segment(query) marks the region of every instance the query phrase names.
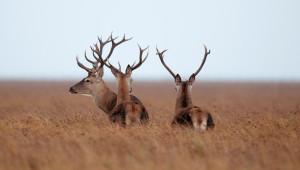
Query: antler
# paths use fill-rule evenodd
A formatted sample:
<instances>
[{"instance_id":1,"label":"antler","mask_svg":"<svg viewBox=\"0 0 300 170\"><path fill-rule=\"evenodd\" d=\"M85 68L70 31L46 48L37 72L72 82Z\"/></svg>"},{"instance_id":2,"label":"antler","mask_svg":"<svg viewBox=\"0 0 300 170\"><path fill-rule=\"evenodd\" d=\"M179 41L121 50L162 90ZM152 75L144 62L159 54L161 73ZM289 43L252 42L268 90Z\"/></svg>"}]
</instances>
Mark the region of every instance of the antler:
<instances>
[{"instance_id":1,"label":"antler","mask_svg":"<svg viewBox=\"0 0 300 170\"><path fill-rule=\"evenodd\" d=\"M100 62L95 62L88 59L86 55L86 51L85 53L85 57L87 61L93 64L93 68L92 69L88 68L81 63L79 62L78 57L78 55L76 58L78 66L87 71L89 75L92 75L96 73L99 69L103 67L103 64L102 66L98 66L98 63Z\"/></svg>"},{"instance_id":2,"label":"antler","mask_svg":"<svg viewBox=\"0 0 300 170\"><path fill-rule=\"evenodd\" d=\"M165 56L163 55L165 51L166 52L168 50L165 50L161 52L160 53L158 49L156 46L157 54L159 57L161 61L161 62L163 65L169 72L174 78L174 80L176 76L175 75L171 70L165 63L163 57Z\"/></svg>"},{"instance_id":3,"label":"antler","mask_svg":"<svg viewBox=\"0 0 300 170\"><path fill-rule=\"evenodd\" d=\"M100 49L99 49L97 44L98 43L94 44L95 49L93 49L90 45L90 47L93 52L93 55L95 59L99 62L101 62L94 54L95 53L99 56L97 57L102 57L102 55L103 49L105 45L113 40L114 40L117 38L117 37L114 39L112 39L112 36L110 36L107 40L103 42L102 40L102 36L100 39L98 36L98 40L100 44ZM108 59L110 57L109 55Z\"/></svg>"},{"instance_id":4,"label":"antler","mask_svg":"<svg viewBox=\"0 0 300 170\"><path fill-rule=\"evenodd\" d=\"M202 63L199 68L195 73L193 73L195 77L198 73L199 73L204 65L205 62L208 55L209 53L210 55L210 50L207 51L207 46L206 48L205 44L203 44L205 49L205 52L204 57L202 61Z\"/></svg>"},{"instance_id":5,"label":"antler","mask_svg":"<svg viewBox=\"0 0 300 170\"><path fill-rule=\"evenodd\" d=\"M88 58L86 54L86 50L85 53L85 59L93 65L93 68L91 69L86 67L81 63L79 62L78 57L78 56L76 57L77 63L79 66L80 67L87 71L89 74L90 75L95 74L99 69L103 67L103 64L102 64L99 66L98 67L99 61L97 57L96 57L94 53L97 52L91 47L93 53L93 57L97 60L95 61L93 61L89 59ZM104 43L101 38L98 37L98 39L100 43L100 52L97 45L98 44L94 44L94 46L95 46L97 50L98 48L99 54L103 55L102 54L103 48L107 43L111 42L111 37L109 37ZM105 60L106 61L108 58L105 59Z\"/></svg>"},{"instance_id":6,"label":"antler","mask_svg":"<svg viewBox=\"0 0 300 170\"><path fill-rule=\"evenodd\" d=\"M77 54L76 58L78 66L90 73L91 71L92 73L92 70L86 67L81 63L80 63L78 59L78 55Z\"/></svg>"},{"instance_id":7,"label":"antler","mask_svg":"<svg viewBox=\"0 0 300 170\"><path fill-rule=\"evenodd\" d=\"M92 61L89 59L88 58L86 54L86 50L85 52L85 59L93 65L93 67L97 67L99 63L98 61Z\"/></svg>"},{"instance_id":8,"label":"antler","mask_svg":"<svg viewBox=\"0 0 300 170\"><path fill-rule=\"evenodd\" d=\"M94 44L95 48L94 50L91 46L92 51L98 55L98 57L97 58L94 54L94 58L102 64L100 65L106 65L108 68L117 70L119 73L121 69L120 64L119 65L120 68L118 69L117 69L109 63L109 64L106 63L108 59L109 59L113 52L114 48L121 44L132 39L133 38L126 39L125 37L125 33L122 40L118 42L113 41L115 40L119 37L114 38L112 37L112 33L111 35L107 41L103 42L101 38L98 38L100 45L100 49L99 49L96 43L95 46ZM104 45L108 43L109 42L111 42L111 47L110 51L105 60L103 60L102 55Z\"/></svg>"},{"instance_id":9,"label":"antler","mask_svg":"<svg viewBox=\"0 0 300 170\"><path fill-rule=\"evenodd\" d=\"M138 64L135 64L136 62L133 63L131 67L132 71L136 69L142 65L145 61L147 58L149 54L149 45L147 48L143 49L141 48L139 44L138 45L140 51L139 62ZM143 53L146 49L147 50L148 49L146 57L143 59L142 60Z\"/></svg>"}]
</instances>

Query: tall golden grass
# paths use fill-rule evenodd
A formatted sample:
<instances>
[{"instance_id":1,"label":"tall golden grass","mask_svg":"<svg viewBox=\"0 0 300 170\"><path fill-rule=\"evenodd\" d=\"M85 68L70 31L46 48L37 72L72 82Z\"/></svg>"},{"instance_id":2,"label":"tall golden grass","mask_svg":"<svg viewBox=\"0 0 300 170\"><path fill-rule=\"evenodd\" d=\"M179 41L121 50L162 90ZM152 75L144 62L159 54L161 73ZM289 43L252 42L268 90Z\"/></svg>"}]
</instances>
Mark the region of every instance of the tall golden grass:
<instances>
[{"instance_id":1,"label":"tall golden grass","mask_svg":"<svg viewBox=\"0 0 300 170\"><path fill-rule=\"evenodd\" d=\"M172 170L187 169L276 169L300 169L300 84L296 83L196 83L193 88L193 104L204 107L211 111L216 125L214 130L206 133L198 133L189 128L171 127L170 123L174 114L175 92L173 83L159 82L155 83L133 82L133 94L141 99L148 110L151 122L146 126L140 126L125 128L109 123L107 115L95 106L91 98L68 94L68 88L75 82L15 82L0 82L0 169L7 170L11 169L34 170L41 169L46 170L61 169L65 170L100 169L122 169L127 170L168 169ZM115 88L114 83L108 83L112 86Z\"/></svg>"}]
</instances>

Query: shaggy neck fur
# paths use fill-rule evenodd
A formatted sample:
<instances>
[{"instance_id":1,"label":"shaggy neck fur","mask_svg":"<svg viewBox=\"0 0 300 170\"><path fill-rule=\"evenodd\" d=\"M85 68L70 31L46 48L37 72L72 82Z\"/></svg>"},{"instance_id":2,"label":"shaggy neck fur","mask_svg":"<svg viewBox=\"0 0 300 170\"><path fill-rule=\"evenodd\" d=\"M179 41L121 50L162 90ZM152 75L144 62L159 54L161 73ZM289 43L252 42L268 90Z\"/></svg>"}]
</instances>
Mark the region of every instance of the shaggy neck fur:
<instances>
[{"instance_id":1,"label":"shaggy neck fur","mask_svg":"<svg viewBox=\"0 0 300 170\"><path fill-rule=\"evenodd\" d=\"M126 76L124 75L120 75L120 77L118 79L118 89L117 100L117 104L119 104L126 101L130 101L130 92L127 82Z\"/></svg>"},{"instance_id":2,"label":"shaggy neck fur","mask_svg":"<svg viewBox=\"0 0 300 170\"><path fill-rule=\"evenodd\" d=\"M175 108L176 110L184 108L193 106L191 98L191 94L189 89L189 85L186 84L188 83L183 82L181 85L177 94L176 104Z\"/></svg>"},{"instance_id":3,"label":"shaggy neck fur","mask_svg":"<svg viewBox=\"0 0 300 170\"><path fill-rule=\"evenodd\" d=\"M103 80L101 80L99 87L95 88L96 89L93 93L94 100L97 106L101 109L107 114L112 110L112 103L115 102L116 96L116 94L110 90Z\"/></svg>"}]
</instances>

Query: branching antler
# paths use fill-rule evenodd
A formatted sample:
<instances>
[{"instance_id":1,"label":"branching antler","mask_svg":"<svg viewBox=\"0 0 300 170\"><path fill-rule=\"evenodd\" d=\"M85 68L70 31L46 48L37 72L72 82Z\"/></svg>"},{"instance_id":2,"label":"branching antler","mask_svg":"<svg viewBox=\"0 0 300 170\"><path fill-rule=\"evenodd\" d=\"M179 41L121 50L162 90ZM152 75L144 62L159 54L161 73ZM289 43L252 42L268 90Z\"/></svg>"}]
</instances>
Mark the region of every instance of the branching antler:
<instances>
[{"instance_id":1,"label":"branching antler","mask_svg":"<svg viewBox=\"0 0 300 170\"><path fill-rule=\"evenodd\" d=\"M119 67L119 69L118 69L112 65L108 61L111 56L115 48L119 45L123 43L132 39L133 38L126 39L124 34L123 38L119 42L115 42L115 40L119 37L113 38L112 33L109 38L105 41L102 40L102 36L100 39L98 36L99 45L99 47L97 43L95 44L94 45L94 49L92 46L90 47L93 53L93 57L97 60L95 61L88 59L85 52L85 56L86 60L92 64L93 64L93 68L91 69L86 67L81 63L78 61L78 57L75 59L77 59L77 63L80 67L84 69L90 74L95 74L99 69L103 67L103 65L106 65L108 68L113 69L118 72L121 73L121 67L120 63L118 63ZM135 62L131 67L132 70L134 70L141 66L145 61L147 58L149 54L149 47L142 49L139 44L138 46L140 51L139 61L136 65ZM103 58L103 49L106 44L110 43L111 41L111 48L105 60ZM148 49L147 55L146 55L144 59L143 58L143 52ZM99 66L98 67L100 61L101 65ZM96 53L97 55L97 56L95 55Z\"/></svg>"},{"instance_id":2,"label":"branching antler","mask_svg":"<svg viewBox=\"0 0 300 170\"><path fill-rule=\"evenodd\" d=\"M133 63L131 67L132 71L136 69L142 65L145 61L147 58L149 54L149 45L147 48L143 49L141 48L139 44L138 45L140 51L139 60L138 64L135 64L136 62ZM144 59L142 59L143 53L146 49L147 50L148 48L147 54Z\"/></svg>"},{"instance_id":3,"label":"branching antler","mask_svg":"<svg viewBox=\"0 0 300 170\"><path fill-rule=\"evenodd\" d=\"M94 62L88 59L86 55L86 54L85 52L85 57L87 61L93 64L93 68L92 69L88 68L81 63L79 62L78 57L78 55L76 58L78 66L87 71L88 73L88 75L94 75L99 69L103 67L104 66L98 66L98 63L100 62Z\"/></svg>"},{"instance_id":4,"label":"branching antler","mask_svg":"<svg viewBox=\"0 0 300 170\"><path fill-rule=\"evenodd\" d=\"M90 73L91 71L92 73L92 70L86 67L81 63L79 62L78 57L77 55L76 58L76 59L78 66Z\"/></svg>"},{"instance_id":5,"label":"branching antler","mask_svg":"<svg viewBox=\"0 0 300 170\"><path fill-rule=\"evenodd\" d=\"M94 44L95 48L94 50L91 46L92 51L98 55L98 57L97 58L94 54L94 58L102 64L100 65L105 65L111 69L115 69L116 71L120 72L121 68L119 63L119 69L116 68L109 63L109 64L106 63L108 59L109 59L113 52L114 48L121 44L132 39L133 38L126 39L125 37L125 33L121 41L117 42L113 41L115 40L119 37L114 38L112 37L112 33L111 35L107 41L103 42L101 38L98 38L100 45L99 49L96 43L95 46ZM109 42L111 42L111 47L110 51L105 60L103 60L102 55L103 51L103 47Z\"/></svg>"},{"instance_id":6,"label":"branching antler","mask_svg":"<svg viewBox=\"0 0 300 170\"><path fill-rule=\"evenodd\" d=\"M195 73L193 73L195 77L199 72L200 72L205 63L206 59L208 55L209 53L210 55L210 50L207 51L207 46L206 48L205 44L203 44L205 49L205 52L204 57L202 61L202 63L199 68Z\"/></svg>"},{"instance_id":7,"label":"branching antler","mask_svg":"<svg viewBox=\"0 0 300 170\"><path fill-rule=\"evenodd\" d=\"M99 63L98 61L92 61L89 59L88 58L86 54L86 50L85 52L85 59L93 65L93 67L97 67Z\"/></svg>"},{"instance_id":8,"label":"branching antler","mask_svg":"<svg viewBox=\"0 0 300 170\"><path fill-rule=\"evenodd\" d=\"M103 42L102 40L102 36L100 39L98 36L98 40L100 44L100 49L99 49L97 44L98 43L94 44L95 49L93 49L90 45L91 50L93 51L93 55L95 59L99 62L101 62L98 57L102 57L103 49L106 44L112 41L112 37L110 36L107 40ZM95 52L98 56L97 58L94 54ZM117 38L116 36L115 40Z\"/></svg>"},{"instance_id":9,"label":"branching antler","mask_svg":"<svg viewBox=\"0 0 300 170\"><path fill-rule=\"evenodd\" d=\"M163 65L169 72L174 78L174 80L176 76L175 75L171 70L165 63L163 57L164 59L164 54L163 56L164 52L168 51L166 50L165 50L161 52L160 53L157 47L156 48L157 54L159 57L161 61L161 62Z\"/></svg>"},{"instance_id":10,"label":"branching antler","mask_svg":"<svg viewBox=\"0 0 300 170\"><path fill-rule=\"evenodd\" d=\"M161 61L161 62L163 65L170 73L174 78L174 80L176 76L175 75L171 70L165 63L163 57L164 59L164 52L168 51L166 50L165 50L161 52L159 52L159 51L156 46L157 54L158 56L159 54L159 57ZM209 53L210 55L210 50L207 50L207 48L204 44L205 52L205 53L202 63L196 72L191 75L194 76L195 76L200 72L204 65L207 57L208 55Z\"/></svg>"},{"instance_id":11,"label":"branching antler","mask_svg":"<svg viewBox=\"0 0 300 170\"><path fill-rule=\"evenodd\" d=\"M98 58L96 57L94 53L97 53L99 55L100 53L102 56L103 47L108 43L112 41L110 36L107 40L103 42L101 38L98 37L98 39L100 43L100 49L99 51L97 44L94 44L94 46L95 46L97 50L98 48L99 53L99 54L91 47L92 51L93 51L93 56L96 60L97 61L93 61L88 58L86 54L86 50L85 53L85 59L93 65L93 68L92 69L88 68L81 63L79 62L78 57L77 55L76 61L77 59L77 63L79 66L80 67L87 71L89 75L93 75L94 74L100 69L104 66L103 65L102 63L99 67L99 62L100 62ZM106 62L108 58L106 58L105 60Z\"/></svg>"}]
</instances>

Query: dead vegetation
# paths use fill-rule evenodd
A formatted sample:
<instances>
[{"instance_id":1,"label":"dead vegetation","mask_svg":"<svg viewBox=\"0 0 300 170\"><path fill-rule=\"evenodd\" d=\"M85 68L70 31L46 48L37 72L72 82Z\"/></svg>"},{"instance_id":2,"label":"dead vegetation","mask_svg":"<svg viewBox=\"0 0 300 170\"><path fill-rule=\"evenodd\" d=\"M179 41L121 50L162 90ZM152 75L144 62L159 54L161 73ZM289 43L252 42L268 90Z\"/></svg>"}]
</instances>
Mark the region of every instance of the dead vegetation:
<instances>
[{"instance_id":1,"label":"dead vegetation","mask_svg":"<svg viewBox=\"0 0 300 170\"><path fill-rule=\"evenodd\" d=\"M139 97L147 108L150 118L150 123L146 126L141 126L126 128L122 128L108 122L108 116L98 109L90 98L82 96L68 94L68 88L75 82L0 82L0 169L44 169L131 169L226 169L300 169L300 84L294 83L196 83L193 87L193 104L203 106L211 111L216 125L214 131L199 134L188 128L172 128L170 124L174 116L175 98L175 92L173 82L167 83L163 82L155 83L137 82L133 83L133 94Z\"/></svg>"}]
</instances>

